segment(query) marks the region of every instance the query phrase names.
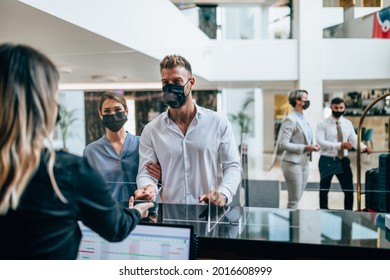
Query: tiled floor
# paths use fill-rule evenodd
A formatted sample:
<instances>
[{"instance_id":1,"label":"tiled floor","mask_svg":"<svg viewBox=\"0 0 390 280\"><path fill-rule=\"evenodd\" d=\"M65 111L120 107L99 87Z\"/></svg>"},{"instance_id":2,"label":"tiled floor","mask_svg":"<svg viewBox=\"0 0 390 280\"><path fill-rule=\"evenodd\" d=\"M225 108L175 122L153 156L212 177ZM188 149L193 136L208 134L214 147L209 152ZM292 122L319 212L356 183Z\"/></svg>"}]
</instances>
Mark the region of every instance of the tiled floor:
<instances>
[{"instance_id":1,"label":"tiled floor","mask_svg":"<svg viewBox=\"0 0 390 280\"><path fill-rule=\"evenodd\" d=\"M257 160L249 159L248 166L248 175L249 179L260 180L279 180L280 182L284 182L284 178L280 166L280 160L278 159L270 171L269 168L273 154L265 153ZM304 209L319 209L319 196L318 191L312 190L306 190L301 200L299 208ZM365 184L365 171L378 166L378 160L379 154L372 154L370 155L362 154L361 163L361 184ZM343 209L343 202L344 196L342 191L334 191L329 193L329 208L334 209ZM310 165L310 169L309 182L314 183L319 183L318 159L319 155L316 155ZM355 183L357 182L357 167L356 152L351 152L349 156L351 160L351 164ZM286 208L287 202L287 191L282 189L280 195L280 208ZM365 208L364 194L361 197L361 209ZM354 210L357 210L357 196L355 191ZM334 176L332 183L338 183L338 179Z\"/></svg>"}]
</instances>

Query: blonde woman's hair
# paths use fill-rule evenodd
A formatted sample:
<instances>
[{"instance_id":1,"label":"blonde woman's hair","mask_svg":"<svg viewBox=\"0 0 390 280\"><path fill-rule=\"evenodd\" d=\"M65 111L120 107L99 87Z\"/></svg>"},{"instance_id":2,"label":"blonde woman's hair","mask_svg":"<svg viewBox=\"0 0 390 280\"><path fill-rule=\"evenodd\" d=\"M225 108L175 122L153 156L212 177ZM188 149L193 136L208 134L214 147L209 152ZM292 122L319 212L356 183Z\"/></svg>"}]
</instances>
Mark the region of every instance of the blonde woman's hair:
<instances>
[{"instance_id":1,"label":"blonde woman's hair","mask_svg":"<svg viewBox=\"0 0 390 280\"><path fill-rule=\"evenodd\" d=\"M56 116L59 74L55 66L45 55L30 47L22 45L0 44L0 51L0 171L0 214L5 214L10 208L15 210L27 185L39 166L44 145L44 141L49 141L47 168L51 182L56 193L62 201L66 202L55 181L53 169L55 154L50 141L50 135L56 124Z\"/></svg>"}]
</instances>

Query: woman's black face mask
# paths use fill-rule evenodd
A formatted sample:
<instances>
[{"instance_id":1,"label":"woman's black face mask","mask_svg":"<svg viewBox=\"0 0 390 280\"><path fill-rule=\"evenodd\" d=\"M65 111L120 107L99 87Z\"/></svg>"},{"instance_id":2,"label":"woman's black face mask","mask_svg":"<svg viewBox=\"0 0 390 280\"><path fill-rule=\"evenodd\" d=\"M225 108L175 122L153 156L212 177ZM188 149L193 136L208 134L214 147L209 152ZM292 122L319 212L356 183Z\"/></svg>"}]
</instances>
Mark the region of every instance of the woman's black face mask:
<instances>
[{"instance_id":1,"label":"woman's black face mask","mask_svg":"<svg viewBox=\"0 0 390 280\"><path fill-rule=\"evenodd\" d=\"M126 116L124 111L120 111L113 114L107 115L102 115L103 119L102 122L104 126L113 132L116 132L120 130L126 122L127 120L127 116Z\"/></svg>"},{"instance_id":2,"label":"woman's black face mask","mask_svg":"<svg viewBox=\"0 0 390 280\"><path fill-rule=\"evenodd\" d=\"M305 99L304 104L302 107L304 110L308 109L310 105L310 100L306 100Z\"/></svg>"},{"instance_id":3,"label":"woman's black face mask","mask_svg":"<svg viewBox=\"0 0 390 280\"><path fill-rule=\"evenodd\" d=\"M186 103L188 99L189 92L186 96L184 91L185 85L190 81L188 80L185 84L184 86L176 84L167 84L162 88L163 94L163 99L167 105L168 104L171 108L179 108L186 104Z\"/></svg>"}]
</instances>

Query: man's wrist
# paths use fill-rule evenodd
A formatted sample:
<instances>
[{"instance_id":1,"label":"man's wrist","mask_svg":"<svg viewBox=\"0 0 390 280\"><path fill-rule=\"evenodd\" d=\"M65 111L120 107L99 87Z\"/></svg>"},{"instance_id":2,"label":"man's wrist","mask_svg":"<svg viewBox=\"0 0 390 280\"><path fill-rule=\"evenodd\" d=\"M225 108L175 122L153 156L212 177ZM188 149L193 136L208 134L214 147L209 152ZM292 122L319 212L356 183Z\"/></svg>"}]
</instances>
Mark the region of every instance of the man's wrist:
<instances>
[{"instance_id":1,"label":"man's wrist","mask_svg":"<svg viewBox=\"0 0 390 280\"><path fill-rule=\"evenodd\" d=\"M221 193L225 199L225 204L228 204L228 199L227 195L226 195L223 193Z\"/></svg>"}]
</instances>

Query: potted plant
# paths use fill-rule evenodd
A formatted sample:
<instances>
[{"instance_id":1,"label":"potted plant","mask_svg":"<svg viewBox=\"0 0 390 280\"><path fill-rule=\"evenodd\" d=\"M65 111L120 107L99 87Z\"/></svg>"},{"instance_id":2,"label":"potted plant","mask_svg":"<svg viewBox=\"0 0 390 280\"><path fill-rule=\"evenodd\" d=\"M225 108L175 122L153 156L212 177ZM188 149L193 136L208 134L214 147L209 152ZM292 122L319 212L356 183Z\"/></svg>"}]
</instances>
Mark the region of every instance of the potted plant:
<instances>
[{"instance_id":1,"label":"potted plant","mask_svg":"<svg viewBox=\"0 0 390 280\"><path fill-rule=\"evenodd\" d=\"M62 106L59 107L60 118L57 125L60 129L61 133L61 137L63 145L62 149L65 151L68 151L67 143L67 139L73 135L72 131L70 129L71 125L77 121L79 119L76 117L77 113L77 109L69 110Z\"/></svg>"},{"instance_id":2,"label":"potted plant","mask_svg":"<svg viewBox=\"0 0 390 280\"><path fill-rule=\"evenodd\" d=\"M248 114L247 110L250 105L254 102L254 98L247 98L242 106L241 110L236 114L230 114L230 118L233 123L237 123L239 125L240 131L240 145L241 145L244 138L250 131L251 127L251 121L253 117L251 114Z\"/></svg>"}]
</instances>

